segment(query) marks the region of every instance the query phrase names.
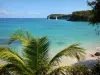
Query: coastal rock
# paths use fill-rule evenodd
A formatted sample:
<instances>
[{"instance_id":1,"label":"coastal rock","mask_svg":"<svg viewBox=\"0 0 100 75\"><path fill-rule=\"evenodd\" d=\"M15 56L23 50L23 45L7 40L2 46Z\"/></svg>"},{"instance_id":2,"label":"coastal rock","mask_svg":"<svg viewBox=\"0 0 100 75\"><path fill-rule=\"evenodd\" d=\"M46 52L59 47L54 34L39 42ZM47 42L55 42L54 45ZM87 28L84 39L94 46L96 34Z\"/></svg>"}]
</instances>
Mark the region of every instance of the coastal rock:
<instances>
[{"instance_id":1,"label":"coastal rock","mask_svg":"<svg viewBox=\"0 0 100 75\"><path fill-rule=\"evenodd\" d=\"M100 52L97 52L93 55L97 56L100 56Z\"/></svg>"}]
</instances>

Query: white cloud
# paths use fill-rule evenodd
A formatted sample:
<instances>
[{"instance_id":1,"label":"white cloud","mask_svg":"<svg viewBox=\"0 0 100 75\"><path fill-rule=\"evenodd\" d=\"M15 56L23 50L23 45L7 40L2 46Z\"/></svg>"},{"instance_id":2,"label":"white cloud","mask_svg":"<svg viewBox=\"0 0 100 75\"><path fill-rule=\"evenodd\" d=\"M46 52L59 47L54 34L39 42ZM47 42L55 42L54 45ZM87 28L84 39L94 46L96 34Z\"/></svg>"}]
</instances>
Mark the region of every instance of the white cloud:
<instances>
[{"instance_id":1,"label":"white cloud","mask_svg":"<svg viewBox=\"0 0 100 75\"><path fill-rule=\"evenodd\" d=\"M0 14L4 14L7 15L8 13L8 11L6 10L0 10Z\"/></svg>"},{"instance_id":2,"label":"white cloud","mask_svg":"<svg viewBox=\"0 0 100 75\"><path fill-rule=\"evenodd\" d=\"M40 13L39 12L27 11L16 12L14 11L15 12L10 12L6 10L0 10L0 15L39 15Z\"/></svg>"},{"instance_id":3,"label":"white cloud","mask_svg":"<svg viewBox=\"0 0 100 75\"><path fill-rule=\"evenodd\" d=\"M29 11L12 11L4 10L0 9L0 17L19 17L17 18L22 17L26 17L39 16L41 14L39 12Z\"/></svg>"}]
</instances>

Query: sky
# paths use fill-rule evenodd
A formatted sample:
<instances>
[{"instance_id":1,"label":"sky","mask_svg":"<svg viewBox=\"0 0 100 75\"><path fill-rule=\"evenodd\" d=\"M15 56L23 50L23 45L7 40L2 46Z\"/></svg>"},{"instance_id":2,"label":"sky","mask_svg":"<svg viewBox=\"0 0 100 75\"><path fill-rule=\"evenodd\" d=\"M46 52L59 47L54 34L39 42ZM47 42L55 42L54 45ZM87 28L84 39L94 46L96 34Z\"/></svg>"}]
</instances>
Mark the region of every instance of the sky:
<instances>
[{"instance_id":1,"label":"sky","mask_svg":"<svg viewBox=\"0 0 100 75\"><path fill-rule=\"evenodd\" d=\"M87 4L87 0L0 0L0 18L46 18L48 15L53 14L70 14L74 11L87 10L91 9L90 8Z\"/></svg>"}]
</instances>

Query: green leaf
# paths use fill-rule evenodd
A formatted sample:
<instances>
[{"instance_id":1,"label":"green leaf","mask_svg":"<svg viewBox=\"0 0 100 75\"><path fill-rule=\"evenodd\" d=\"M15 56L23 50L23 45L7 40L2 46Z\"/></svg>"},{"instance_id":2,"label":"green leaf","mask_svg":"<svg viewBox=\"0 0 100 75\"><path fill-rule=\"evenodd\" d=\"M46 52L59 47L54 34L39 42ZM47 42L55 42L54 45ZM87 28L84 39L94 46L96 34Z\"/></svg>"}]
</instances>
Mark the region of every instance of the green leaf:
<instances>
[{"instance_id":1,"label":"green leaf","mask_svg":"<svg viewBox=\"0 0 100 75\"><path fill-rule=\"evenodd\" d=\"M80 44L73 44L71 45L66 48L62 50L57 54L54 56L50 62L51 65L54 64L52 65L57 64L55 65L59 64L60 60L61 57L64 56L72 58L75 58L79 61L83 59L84 59L85 51L84 49L80 47Z\"/></svg>"},{"instance_id":2,"label":"green leaf","mask_svg":"<svg viewBox=\"0 0 100 75\"><path fill-rule=\"evenodd\" d=\"M19 41L24 45L26 45L28 41L28 40L32 38L31 34L27 31L24 31L20 29L16 31L11 35L10 36L10 41L9 39L8 44L12 44L11 43L18 40Z\"/></svg>"},{"instance_id":3,"label":"green leaf","mask_svg":"<svg viewBox=\"0 0 100 75\"><path fill-rule=\"evenodd\" d=\"M27 45L28 46L25 46L24 50L23 48L24 53L24 57L26 57L26 61L28 66L35 71L36 71L43 67L47 65L48 61L48 56L49 44L48 39L45 37L41 37L43 38L34 39L34 38L29 41Z\"/></svg>"},{"instance_id":4,"label":"green leaf","mask_svg":"<svg viewBox=\"0 0 100 75\"><path fill-rule=\"evenodd\" d=\"M17 54L13 52L8 48L2 47L0 47L0 59L4 61L5 61L7 62L3 65L7 67L5 68L9 67L10 69L13 68L16 70L16 67L20 69L22 69L20 70L25 72L26 71L30 72L32 71L27 68L25 63L23 59ZM25 70L24 71L24 69L25 69Z\"/></svg>"}]
</instances>

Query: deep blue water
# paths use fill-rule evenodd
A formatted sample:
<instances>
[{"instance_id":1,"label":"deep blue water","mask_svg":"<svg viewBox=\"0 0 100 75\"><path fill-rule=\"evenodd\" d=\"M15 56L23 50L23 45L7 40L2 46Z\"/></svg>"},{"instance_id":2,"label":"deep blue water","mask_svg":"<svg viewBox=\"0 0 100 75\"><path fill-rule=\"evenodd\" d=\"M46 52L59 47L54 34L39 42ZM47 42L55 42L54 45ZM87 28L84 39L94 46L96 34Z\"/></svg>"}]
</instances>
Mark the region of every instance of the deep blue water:
<instances>
[{"instance_id":1,"label":"deep blue water","mask_svg":"<svg viewBox=\"0 0 100 75\"><path fill-rule=\"evenodd\" d=\"M0 45L7 45L6 41L8 40L10 34L17 30L18 29L28 30L33 36L38 37L46 36L48 37L51 44L50 49L51 51L55 53L59 51L64 48L73 43L81 43L82 47L83 47L87 50L93 51L90 49L94 49L99 46L100 42L99 43L100 39L100 36L98 35L97 37L95 30L96 27L94 27L87 22L74 22L63 20L48 20L44 18L1 18L0 21ZM15 43L14 46L16 48L17 48L21 45L19 43Z\"/></svg>"}]
</instances>

